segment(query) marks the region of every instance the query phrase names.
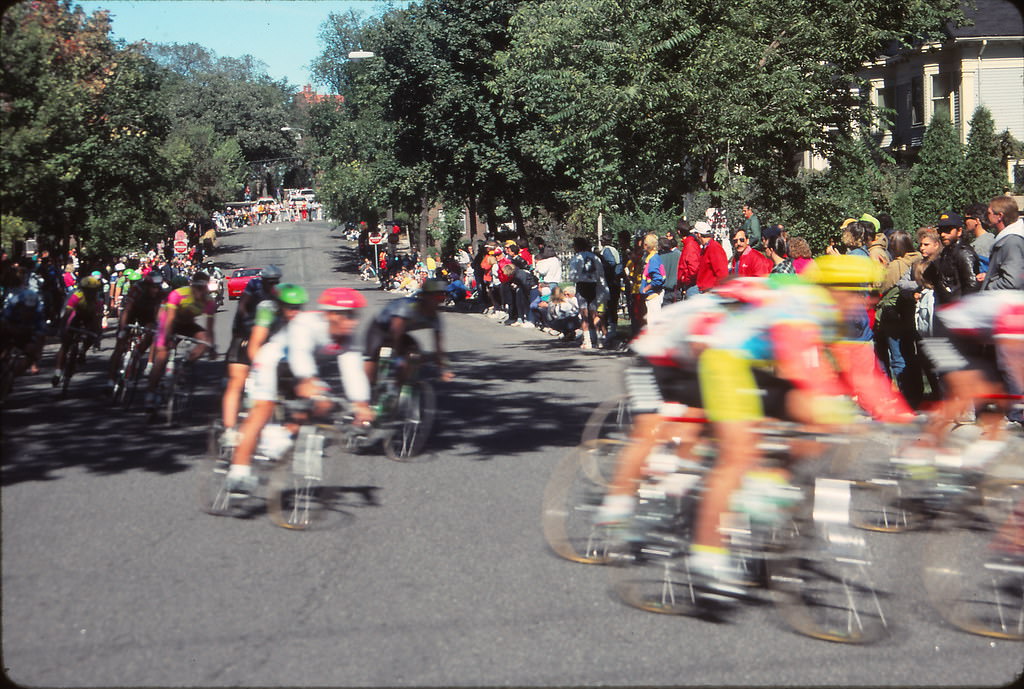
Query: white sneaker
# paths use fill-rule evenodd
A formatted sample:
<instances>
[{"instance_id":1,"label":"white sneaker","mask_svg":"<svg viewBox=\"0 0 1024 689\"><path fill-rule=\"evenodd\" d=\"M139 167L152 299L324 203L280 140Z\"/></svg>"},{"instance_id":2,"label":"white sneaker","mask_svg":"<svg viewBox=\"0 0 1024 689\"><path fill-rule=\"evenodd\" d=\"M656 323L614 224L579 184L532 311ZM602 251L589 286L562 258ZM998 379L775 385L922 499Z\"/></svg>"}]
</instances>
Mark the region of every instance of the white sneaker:
<instances>
[{"instance_id":1,"label":"white sneaker","mask_svg":"<svg viewBox=\"0 0 1024 689\"><path fill-rule=\"evenodd\" d=\"M528 329L534 329L535 327L533 323L528 321L522 321L518 324L522 327Z\"/></svg>"},{"instance_id":2,"label":"white sneaker","mask_svg":"<svg viewBox=\"0 0 1024 689\"><path fill-rule=\"evenodd\" d=\"M581 350L592 350L593 348L591 344L589 339L584 339L581 344L580 347Z\"/></svg>"}]
</instances>

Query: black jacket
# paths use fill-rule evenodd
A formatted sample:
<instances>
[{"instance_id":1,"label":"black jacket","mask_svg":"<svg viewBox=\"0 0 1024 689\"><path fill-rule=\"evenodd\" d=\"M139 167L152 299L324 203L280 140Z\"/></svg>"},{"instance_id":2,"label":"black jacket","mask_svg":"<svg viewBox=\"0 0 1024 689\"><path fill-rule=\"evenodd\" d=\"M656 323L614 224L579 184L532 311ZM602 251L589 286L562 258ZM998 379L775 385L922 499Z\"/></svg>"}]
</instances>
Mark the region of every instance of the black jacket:
<instances>
[{"instance_id":1,"label":"black jacket","mask_svg":"<svg viewBox=\"0 0 1024 689\"><path fill-rule=\"evenodd\" d=\"M938 304L947 304L957 301L965 295L978 291L982 284L975 279L980 269L979 259L973 248L962 243L958 242L944 247L939 257L926 271L926 276L934 286L935 299Z\"/></svg>"}]
</instances>

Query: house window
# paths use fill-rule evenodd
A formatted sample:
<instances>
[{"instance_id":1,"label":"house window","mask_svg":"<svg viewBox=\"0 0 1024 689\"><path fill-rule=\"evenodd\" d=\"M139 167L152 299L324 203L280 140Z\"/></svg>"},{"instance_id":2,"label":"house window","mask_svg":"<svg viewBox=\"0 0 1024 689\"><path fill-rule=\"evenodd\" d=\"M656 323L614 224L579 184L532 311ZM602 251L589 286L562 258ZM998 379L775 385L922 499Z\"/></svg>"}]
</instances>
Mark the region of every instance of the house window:
<instances>
[{"instance_id":1,"label":"house window","mask_svg":"<svg viewBox=\"0 0 1024 689\"><path fill-rule=\"evenodd\" d=\"M924 104L923 81L922 77L914 77L911 82L910 97L910 103L911 125L916 126L924 124Z\"/></svg>"},{"instance_id":2,"label":"house window","mask_svg":"<svg viewBox=\"0 0 1024 689\"><path fill-rule=\"evenodd\" d=\"M892 125L895 120L895 111L896 105L892 88L883 87L875 88L875 103L877 110L875 121L875 132L887 132L892 130Z\"/></svg>"},{"instance_id":3,"label":"house window","mask_svg":"<svg viewBox=\"0 0 1024 689\"><path fill-rule=\"evenodd\" d=\"M943 73L931 75L931 103L933 116L951 120L951 109L949 81L949 76Z\"/></svg>"}]
</instances>

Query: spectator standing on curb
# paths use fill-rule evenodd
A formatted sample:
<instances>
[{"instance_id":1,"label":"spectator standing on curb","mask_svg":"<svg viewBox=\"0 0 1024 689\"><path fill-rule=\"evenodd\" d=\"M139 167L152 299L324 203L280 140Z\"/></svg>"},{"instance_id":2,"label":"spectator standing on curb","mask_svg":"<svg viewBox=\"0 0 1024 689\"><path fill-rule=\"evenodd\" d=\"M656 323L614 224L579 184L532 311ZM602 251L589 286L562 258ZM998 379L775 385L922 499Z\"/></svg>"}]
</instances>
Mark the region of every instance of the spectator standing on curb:
<instances>
[{"instance_id":1,"label":"spectator standing on curb","mask_svg":"<svg viewBox=\"0 0 1024 689\"><path fill-rule=\"evenodd\" d=\"M678 288L678 268L681 257L681 253L678 247L678 242L676 238L663 237L659 241L659 256L664 267L665 277L662 305L667 305L679 301L681 297Z\"/></svg>"},{"instance_id":2,"label":"spectator standing on curb","mask_svg":"<svg viewBox=\"0 0 1024 689\"><path fill-rule=\"evenodd\" d=\"M538 258L535 264L535 270L541 283L546 283L551 287L556 286L561 280L562 267L561 262L554 250L550 247L546 246L538 252Z\"/></svg>"},{"instance_id":3,"label":"spectator standing on curb","mask_svg":"<svg viewBox=\"0 0 1024 689\"><path fill-rule=\"evenodd\" d=\"M701 250L700 244L691 232L691 228L687 220L680 220L677 226L677 233L681 246L679 262L677 269L677 290L682 298L686 298L691 290L695 285L700 260Z\"/></svg>"},{"instance_id":4,"label":"spectator standing on curb","mask_svg":"<svg viewBox=\"0 0 1024 689\"><path fill-rule=\"evenodd\" d=\"M707 222L699 221L695 223L694 231L701 246L701 253L695 285L689 289L688 297L708 291L723 281L728 275L728 262L724 249L720 243L713 238L713 230Z\"/></svg>"},{"instance_id":5,"label":"spectator standing on curb","mask_svg":"<svg viewBox=\"0 0 1024 689\"><path fill-rule=\"evenodd\" d=\"M591 250L589 241L583 237L575 237L573 243L574 255L570 261L568 272L568 279L575 283L577 300L583 333L581 349L586 350L600 347L595 322L598 304L597 299L598 284L601 279L603 271L600 260Z\"/></svg>"},{"instance_id":6,"label":"spectator standing on curb","mask_svg":"<svg viewBox=\"0 0 1024 689\"><path fill-rule=\"evenodd\" d=\"M650 316L659 312L662 304L666 272L658 253L659 239L654 233L646 235L643 240L643 248L644 254L639 293L645 305L645 313L644 324L648 321Z\"/></svg>"},{"instance_id":7,"label":"spectator standing on curb","mask_svg":"<svg viewBox=\"0 0 1024 689\"><path fill-rule=\"evenodd\" d=\"M1014 199L1008 196L997 196L990 201L986 211L990 226L997 232L990 255L989 269L985 275L981 289L1024 289L1024 222L1020 217Z\"/></svg>"},{"instance_id":8,"label":"spectator standing on curb","mask_svg":"<svg viewBox=\"0 0 1024 689\"><path fill-rule=\"evenodd\" d=\"M979 258L983 272L987 270L992 247L996 238L994 234L986 230L987 218L987 206L982 203L975 203L967 207L963 212L964 220L965 236ZM965 241L962 237L961 241Z\"/></svg>"},{"instance_id":9,"label":"spectator standing on curb","mask_svg":"<svg viewBox=\"0 0 1024 689\"><path fill-rule=\"evenodd\" d=\"M742 208L742 213L745 218L742 227L746 234L746 236L749 240L749 246L755 249L759 249L762 241L761 225L758 217L750 203L745 203Z\"/></svg>"},{"instance_id":10,"label":"spectator standing on curb","mask_svg":"<svg viewBox=\"0 0 1024 689\"><path fill-rule=\"evenodd\" d=\"M768 274L772 267L772 262L757 250L752 248L745 229L738 229L733 234L732 241L734 249L734 253L729 273L743 277L762 277Z\"/></svg>"}]
</instances>

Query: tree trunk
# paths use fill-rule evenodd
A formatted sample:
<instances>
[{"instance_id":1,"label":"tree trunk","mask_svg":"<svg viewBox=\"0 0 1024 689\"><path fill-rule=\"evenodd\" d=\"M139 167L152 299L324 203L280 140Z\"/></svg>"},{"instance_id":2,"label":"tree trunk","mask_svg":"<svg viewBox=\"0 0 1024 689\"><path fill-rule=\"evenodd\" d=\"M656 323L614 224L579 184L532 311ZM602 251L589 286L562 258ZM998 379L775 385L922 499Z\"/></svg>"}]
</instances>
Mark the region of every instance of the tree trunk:
<instances>
[{"instance_id":1,"label":"tree trunk","mask_svg":"<svg viewBox=\"0 0 1024 689\"><path fill-rule=\"evenodd\" d=\"M421 205L419 217L417 240L417 249L422 252L426 245L427 230L429 223L430 199L426 196L421 197Z\"/></svg>"},{"instance_id":2,"label":"tree trunk","mask_svg":"<svg viewBox=\"0 0 1024 689\"><path fill-rule=\"evenodd\" d=\"M475 239L477 228L476 222L477 210L476 196L470 196L468 200L468 235L471 242Z\"/></svg>"},{"instance_id":3,"label":"tree trunk","mask_svg":"<svg viewBox=\"0 0 1024 689\"><path fill-rule=\"evenodd\" d=\"M514 231L517 237L524 240L526 236L525 229L525 221L522 212L521 206L518 199L511 199L510 205L513 216Z\"/></svg>"}]
</instances>

